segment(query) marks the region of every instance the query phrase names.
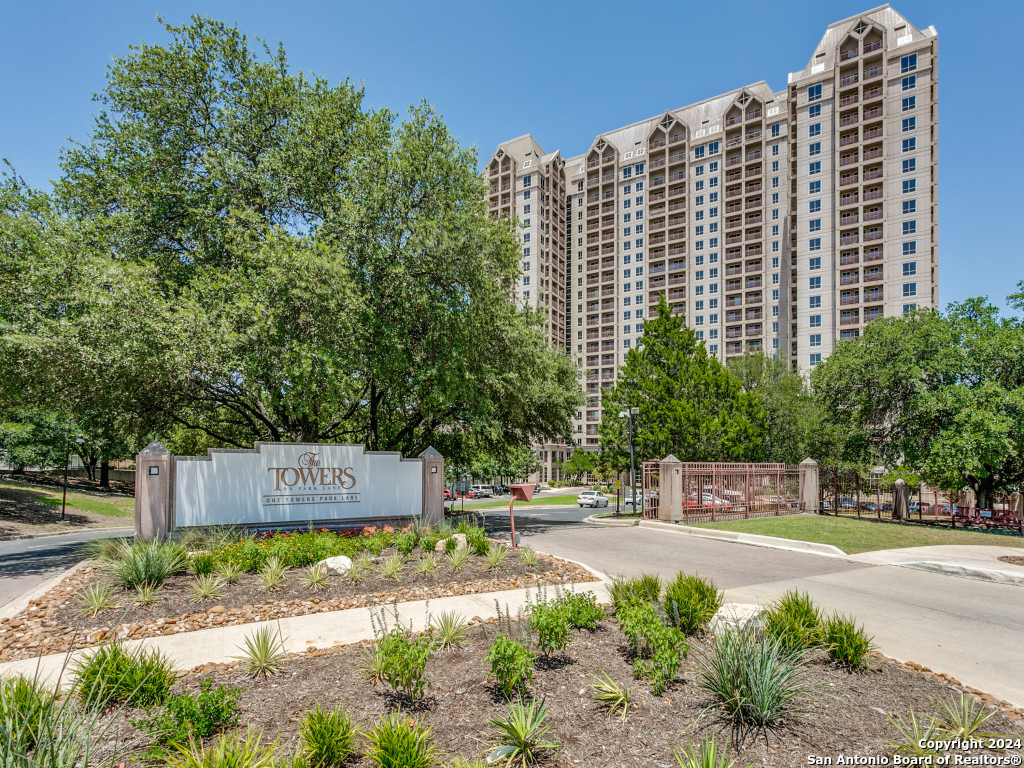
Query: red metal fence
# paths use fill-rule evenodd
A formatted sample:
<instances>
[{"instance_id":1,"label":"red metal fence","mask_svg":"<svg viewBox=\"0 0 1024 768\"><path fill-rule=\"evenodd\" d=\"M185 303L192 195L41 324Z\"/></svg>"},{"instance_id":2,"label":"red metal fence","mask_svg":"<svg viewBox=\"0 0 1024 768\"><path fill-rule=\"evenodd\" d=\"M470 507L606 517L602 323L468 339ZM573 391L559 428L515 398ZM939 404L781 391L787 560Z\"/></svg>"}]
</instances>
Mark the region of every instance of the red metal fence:
<instances>
[{"instance_id":1,"label":"red metal fence","mask_svg":"<svg viewBox=\"0 0 1024 768\"><path fill-rule=\"evenodd\" d=\"M693 523L795 514L799 512L799 467L785 464L719 463L703 463L689 462L680 464L682 498L681 509L664 511L661 518ZM644 518L655 519L659 517L659 481L660 461L643 462L644 478Z\"/></svg>"}]
</instances>

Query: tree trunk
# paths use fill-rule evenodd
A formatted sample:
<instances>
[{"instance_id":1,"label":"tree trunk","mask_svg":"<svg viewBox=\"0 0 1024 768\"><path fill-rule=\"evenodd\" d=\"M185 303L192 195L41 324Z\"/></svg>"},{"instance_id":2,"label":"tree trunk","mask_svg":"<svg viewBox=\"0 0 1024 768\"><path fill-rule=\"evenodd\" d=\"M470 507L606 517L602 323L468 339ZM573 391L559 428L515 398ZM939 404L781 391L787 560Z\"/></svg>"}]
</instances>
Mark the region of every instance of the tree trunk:
<instances>
[{"instance_id":1,"label":"tree trunk","mask_svg":"<svg viewBox=\"0 0 1024 768\"><path fill-rule=\"evenodd\" d=\"M99 458L95 456L90 456L84 464L87 471L88 480L95 481L96 467Z\"/></svg>"},{"instance_id":2,"label":"tree trunk","mask_svg":"<svg viewBox=\"0 0 1024 768\"><path fill-rule=\"evenodd\" d=\"M100 464L100 473L99 486L105 488L109 488L109 461L103 460Z\"/></svg>"}]
</instances>

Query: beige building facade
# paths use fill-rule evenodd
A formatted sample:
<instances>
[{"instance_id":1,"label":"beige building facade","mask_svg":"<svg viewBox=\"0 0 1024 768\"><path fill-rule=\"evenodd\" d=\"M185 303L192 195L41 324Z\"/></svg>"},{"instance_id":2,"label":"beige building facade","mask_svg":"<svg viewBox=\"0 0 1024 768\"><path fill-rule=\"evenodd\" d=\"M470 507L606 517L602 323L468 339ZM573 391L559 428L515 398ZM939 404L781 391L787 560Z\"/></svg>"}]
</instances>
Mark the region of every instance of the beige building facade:
<instances>
[{"instance_id":1,"label":"beige building facade","mask_svg":"<svg viewBox=\"0 0 1024 768\"><path fill-rule=\"evenodd\" d=\"M857 337L866 322L938 305L937 201L937 34L934 28L918 29L887 5L830 25L804 69L789 75L786 89L775 92L763 81L596 136L585 153L563 159L559 153L545 153L530 135L501 144L486 166L492 214L520 220L524 268L517 288L518 300L545 313L552 343L565 348L578 364L587 402L575 421L574 447L597 449L602 393L612 386L627 353L642 343L643 324L663 296L722 361L756 349L784 358L805 375L830 354L838 340ZM542 480L558 479L556 464L571 447L542 446Z\"/></svg>"}]
</instances>

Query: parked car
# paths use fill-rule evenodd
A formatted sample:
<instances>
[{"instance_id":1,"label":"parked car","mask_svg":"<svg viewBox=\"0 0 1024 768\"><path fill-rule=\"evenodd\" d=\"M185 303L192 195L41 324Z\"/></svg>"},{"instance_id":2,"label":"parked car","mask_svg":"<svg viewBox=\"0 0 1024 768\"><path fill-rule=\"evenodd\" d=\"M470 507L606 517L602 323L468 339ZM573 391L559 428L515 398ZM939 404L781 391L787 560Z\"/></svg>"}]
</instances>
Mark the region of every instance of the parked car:
<instances>
[{"instance_id":1,"label":"parked car","mask_svg":"<svg viewBox=\"0 0 1024 768\"><path fill-rule=\"evenodd\" d=\"M500 485L498 486L494 486L494 491L495 495L510 495L511 491L508 485Z\"/></svg>"},{"instance_id":2,"label":"parked car","mask_svg":"<svg viewBox=\"0 0 1024 768\"><path fill-rule=\"evenodd\" d=\"M445 501L454 500L456 494L449 488L444 488L444 495L443 497Z\"/></svg>"},{"instance_id":3,"label":"parked car","mask_svg":"<svg viewBox=\"0 0 1024 768\"><path fill-rule=\"evenodd\" d=\"M534 487L534 494L539 493L541 492L541 488L540 484L535 484Z\"/></svg>"},{"instance_id":4,"label":"parked car","mask_svg":"<svg viewBox=\"0 0 1024 768\"><path fill-rule=\"evenodd\" d=\"M492 497L494 494L493 486L487 485L473 485L470 490L473 494L473 498L483 498Z\"/></svg>"},{"instance_id":5,"label":"parked car","mask_svg":"<svg viewBox=\"0 0 1024 768\"><path fill-rule=\"evenodd\" d=\"M874 512L878 512L878 504L875 502L866 501L860 503L860 509L865 511Z\"/></svg>"},{"instance_id":6,"label":"parked car","mask_svg":"<svg viewBox=\"0 0 1024 768\"><path fill-rule=\"evenodd\" d=\"M728 510L732 508L729 502L721 498L716 496L709 492L705 491L702 495L702 506Z\"/></svg>"},{"instance_id":7,"label":"parked car","mask_svg":"<svg viewBox=\"0 0 1024 768\"><path fill-rule=\"evenodd\" d=\"M600 491L582 491L577 498L577 502L580 507L588 506L591 507L608 507L609 501L607 497Z\"/></svg>"},{"instance_id":8,"label":"parked car","mask_svg":"<svg viewBox=\"0 0 1024 768\"><path fill-rule=\"evenodd\" d=\"M854 510L857 508L855 500L851 498L840 498L838 504L838 509Z\"/></svg>"}]
</instances>

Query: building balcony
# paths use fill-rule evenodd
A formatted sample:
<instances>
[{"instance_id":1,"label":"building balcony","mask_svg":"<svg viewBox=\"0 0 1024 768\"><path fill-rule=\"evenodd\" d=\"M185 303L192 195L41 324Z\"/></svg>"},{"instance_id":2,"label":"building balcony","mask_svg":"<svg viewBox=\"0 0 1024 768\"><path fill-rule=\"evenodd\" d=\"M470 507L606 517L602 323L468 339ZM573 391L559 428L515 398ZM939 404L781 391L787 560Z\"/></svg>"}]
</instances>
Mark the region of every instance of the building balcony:
<instances>
[{"instance_id":1,"label":"building balcony","mask_svg":"<svg viewBox=\"0 0 1024 768\"><path fill-rule=\"evenodd\" d=\"M851 285L859 283L859 276L855 274L851 275L845 275L841 276L840 283L842 285Z\"/></svg>"},{"instance_id":2,"label":"building balcony","mask_svg":"<svg viewBox=\"0 0 1024 768\"><path fill-rule=\"evenodd\" d=\"M760 198L755 199L747 201L745 205L745 209L759 208L762 206L762 202Z\"/></svg>"},{"instance_id":3,"label":"building balcony","mask_svg":"<svg viewBox=\"0 0 1024 768\"><path fill-rule=\"evenodd\" d=\"M670 144L674 144L684 140L686 135L682 132L678 132L670 135L669 140Z\"/></svg>"},{"instance_id":4,"label":"building balcony","mask_svg":"<svg viewBox=\"0 0 1024 768\"><path fill-rule=\"evenodd\" d=\"M884 279L883 273L879 270L880 271L869 271L865 273L864 278L864 282L876 282Z\"/></svg>"},{"instance_id":5,"label":"building balcony","mask_svg":"<svg viewBox=\"0 0 1024 768\"><path fill-rule=\"evenodd\" d=\"M879 199L882 197L882 190L866 190L863 197L865 201Z\"/></svg>"},{"instance_id":6,"label":"building balcony","mask_svg":"<svg viewBox=\"0 0 1024 768\"><path fill-rule=\"evenodd\" d=\"M851 214L853 215L842 216L840 219L840 224L844 226L857 224L859 218L857 214Z\"/></svg>"},{"instance_id":7,"label":"building balcony","mask_svg":"<svg viewBox=\"0 0 1024 768\"><path fill-rule=\"evenodd\" d=\"M842 156L840 159L840 166L845 166L855 164L859 161L857 155L850 155L846 156Z\"/></svg>"},{"instance_id":8,"label":"building balcony","mask_svg":"<svg viewBox=\"0 0 1024 768\"><path fill-rule=\"evenodd\" d=\"M658 138L660 139L655 139L650 142L650 148L654 149L666 146L666 140L662 138Z\"/></svg>"},{"instance_id":9,"label":"building balcony","mask_svg":"<svg viewBox=\"0 0 1024 768\"><path fill-rule=\"evenodd\" d=\"M842 107L848 106L854 104L858 103L858 95L855 93L854 93L844 96L840 99L839 104Z\"/></svg>"},{"instance_id":10,"label":"building balcony","mask_svg":"<svg viewBox=\"0 0 1024 768\"><path fill-rule=\"evenodd\" d=\"M853 49L855 50L850 50L841 52L840 57L840 61L846 61L855 58L858 54L857 50Z\"/></svg>"},{"instance_id":11,"label":"building balcony","mask_svg":"<svg viewBox=\"0 0 1024 768\"><path fill-rule=\"evenodd\" d=\"M864 241L872 241L881 239L883 237L883 233L879 231L869 231L864 234Z\"/></svg>"},{"instance_id":12,"label":"building balcony","mask_svg":"<svg viewBox=\"0 0 1024 768\"><path fill-rule=\"evenodd\" d=\"M727 159L725 165L728 167L734 166L742 163L743 159L742 155L736 155L738 156L731 157Z\"/></svg>"},{"instance_id":13,"label":"building balcony","mask_svg":"<svg viewBox=\"0 0 1024 768\"><path fill-rule=\"evenodd\" d=\"M650 161L649 168L652 169L656 169L664 167L666 164L665 158L658 158Z\"/></svg>"},{"instance_id":14,"label":"building balcony","mask_svg":"<svg viewBox=\"0 0 1024 768\"><path fill-rule=\"evenodd\" d=\"M857 135L853 134L854 135L846 135L841 137L840 142L840 146L845 146L857 143L859 139Z\"/></svg>"},{"instance_id":15,"label":"building balcony","mask_svg":"<svg viewBox=\"0 0 1024 768\"><path fill-rule=\"evenodd\" d=\"M840 80L840 87L845 87L853 85L859 82L858 74L852 74L842 77Z\"/></svg>"},{"instance_id":16,"label":"building balcony","mask_svg":"<svg viewBox=\"0 0 1024 768\"><path fill-rule=\"evenodd\" d=\"M859 183L859 177L856 175L850 175L848 176L844 176L840 178L840 186L847 186L851 184Z\"/></svg>"},{"instance_id":17,"label":"building balcony","mask_svg":"<svg viewBox=\"0 0 1024 768\"><path fill-rule=\"evenodd\" d=\"M876 66L867 69L864 71L863 78L865 80L873 79L882 75L882 69L880 66Z\"/></svg>"}]
</instances>

